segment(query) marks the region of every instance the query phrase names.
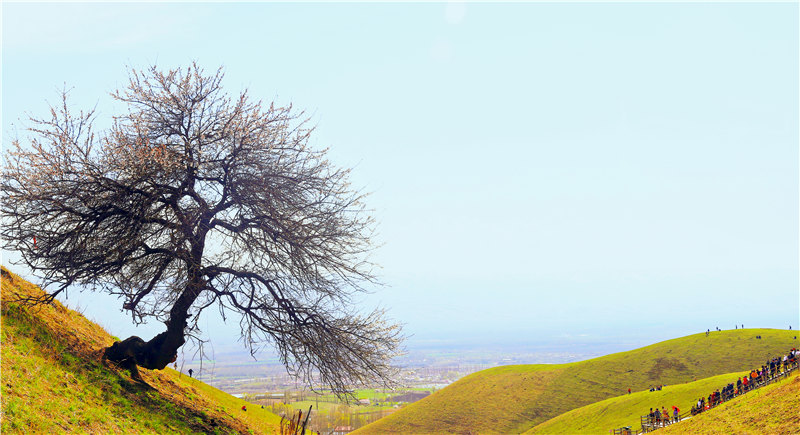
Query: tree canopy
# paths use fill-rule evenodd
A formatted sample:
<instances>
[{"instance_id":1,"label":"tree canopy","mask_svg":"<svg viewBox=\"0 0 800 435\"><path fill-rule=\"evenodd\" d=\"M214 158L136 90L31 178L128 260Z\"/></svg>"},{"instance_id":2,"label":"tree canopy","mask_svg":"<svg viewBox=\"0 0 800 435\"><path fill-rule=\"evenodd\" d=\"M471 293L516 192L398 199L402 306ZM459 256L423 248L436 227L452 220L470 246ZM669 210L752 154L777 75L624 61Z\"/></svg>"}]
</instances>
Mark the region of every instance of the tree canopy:
<instances>
[{"instance_id":1,"label":"tree canopy","mask_svg":"<svg viewBox=\"0 0 800 435\"><path fill-rule=\"evenodd\" d=\"M378 310L362 315L353 307L352 297L377 281L370 259L374 222L364 204L365 194L349 185L349 169L338 168L327 160L325 151L308 146L313 131L303 114L290 107L251 101L246 90L233 98L222 91L223 70L208 75L195 63L189 67L163 71L154 66L143 70L130 69L127 86L110 94L127 109L114 117L110 128L101 132L94 131L95 111L75 112L68 104L66 91L59 106L51 109L49 117L31 119L30 138L14 140L7 155L2 180L2 233L7 249L18 251L24 263L48 285L55 287L49 298L76 284L119 296L135 323L154 318L165 323L166 331L146 342L136 336L115 344L106 351L106 357L136 370L136 366L160 370L173 361L187 337L197 337L199 312L215 306L225 318L238 316L242 339L253 353L266 343L274 346L288 370L308 383L320 382L341 394L354 385L389 380L390 359L398 352L401 331Z\"/></svg>"}]
</instances>

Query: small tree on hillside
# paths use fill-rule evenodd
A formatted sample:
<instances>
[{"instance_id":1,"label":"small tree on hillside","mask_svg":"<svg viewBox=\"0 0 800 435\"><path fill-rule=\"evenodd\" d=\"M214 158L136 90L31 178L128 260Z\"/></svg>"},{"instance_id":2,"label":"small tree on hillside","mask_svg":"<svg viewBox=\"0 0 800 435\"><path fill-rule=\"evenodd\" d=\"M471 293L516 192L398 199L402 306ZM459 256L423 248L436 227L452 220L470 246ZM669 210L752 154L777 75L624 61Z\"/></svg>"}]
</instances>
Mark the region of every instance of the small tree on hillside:
<instances>
[{"instance_id":1,"label":"small tree on hillside","mask_svg":"<svg viewBox=\"0 0 800 435\"><path fill-rule=\"evenodd\" d=\"M320 381L342 395L351 385L388 379L389 360L398 350L399 328L386 322L379 310L363 316L352 311L350 297L375 280L367 255L371 249L372 219L364 210L363 195L348 184L348 171L328 163L325 152L308 147L311 130L293 109L250 101L246 91L231 99L221 91L222 71L207 75L197 66L163 72L155 68L131 70L128 86L111 94L127 106L127 112L113 118L113 126L101 134L91 130L95 113L74 112L67 106L67 98L44 119L32 119L32 138L24 143L16 139L7 155L2 181L2 234L7 248L21 252L22 261L48 284L57 286L45 303L75 283L120 296L135 323L152 317L164 322L167 330L148 341L133 336L106 349L105 357L136 371L136 366L159 370L174 361L187 336L197 336L199 312L215 305L223 315L238 313L242 337L252 353L265 343L273 343L289 372L309 382Z\"/></svg>"}]
</instances>

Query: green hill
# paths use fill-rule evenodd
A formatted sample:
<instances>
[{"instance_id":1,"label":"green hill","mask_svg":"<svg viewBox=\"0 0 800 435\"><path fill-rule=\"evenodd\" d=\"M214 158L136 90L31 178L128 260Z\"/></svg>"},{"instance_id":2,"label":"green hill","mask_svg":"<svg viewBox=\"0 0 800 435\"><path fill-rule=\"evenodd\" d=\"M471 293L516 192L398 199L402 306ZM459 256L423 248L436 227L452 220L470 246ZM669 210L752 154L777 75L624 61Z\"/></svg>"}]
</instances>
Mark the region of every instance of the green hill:
<instances>
[{"instance_id":1,"label":"green hill","mask_svg":"<svg viewBox=\"0 0 800 435\"><path fill-rule=\"evenodd\" d=\"M139 370L146 385L133 381L128 372L101 364L101 350L115 340L102 328L56 301L49 305L32 307L16 302L19 298L43 295L40 289L2 268L2 382L0 386L1 416L0 432L4 434L19 433L61 433L65 432L100 433L279 433L280 417L254 406L245 411L241 409L245 402L171 369L160 371Z\"/></svg>"},{"instance_id":2,"label":"green hill","mask_svg":"<svg viewBox=\"0 0 800 435\"><path fill-rule=\"evenodd\" d=\"M676 385L723 374L744 371L760 365L768 358L781 354L798 343L794 338L795 331L764 329L747 329L697 334L662 342L638 349L574 363L551 365L524 365L504 366L481 371L465 377L432 395L362 429L358 433L521 433L568 411L623 394L630 388L637 393L657 384ZM646 404L646 410L657 404ZM669 386L663 393L671 392ZM613 425L604 429L605 434Z\"/></svg>"},{"instance_id":3,"label":"green hill","mask_svg":"<svg viewBox=\"0 0 800 435\"><path fill-rule=\"evenodd\" d=\"M597 434L608 433L609 429L626 426L639 427L640 416L647 414L651 408L665 408L672 416L672 406L677 406L682 412L690 410L700 397L705 397L710 392L750 372L743 372L724 374L688 383L666 386L660 391L651 392L646 390L611 398L572 410L551 419L534 427L525 433L536 434Z\"/></svg>"},{"instance_id":4,"label":"green hill","mask_svg":"<svg viewBox=\"0 0 800 435\"><path fill-rule=\"evenodd\" d=\"M788 379L762 388L724 403L712 409L692 418L666 428L660 429L655 433L664 434L695 434L699 435L734 434L768 434L775 435L780 434L793 435L800 432L800 375L794 374Z\"/></svg>"}]
</instances>

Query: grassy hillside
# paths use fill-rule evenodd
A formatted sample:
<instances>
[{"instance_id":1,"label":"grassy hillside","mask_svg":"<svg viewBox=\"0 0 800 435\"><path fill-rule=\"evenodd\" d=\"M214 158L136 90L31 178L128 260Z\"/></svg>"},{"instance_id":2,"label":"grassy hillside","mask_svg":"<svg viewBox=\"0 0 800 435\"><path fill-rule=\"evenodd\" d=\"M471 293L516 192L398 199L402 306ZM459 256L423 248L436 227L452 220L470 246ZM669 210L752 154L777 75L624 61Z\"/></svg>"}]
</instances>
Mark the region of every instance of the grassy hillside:
<instances>
[{"instance_id":1,"label":"grassy hillside","mask_svg":"<svg viewBox=\"0 0 800 435\"><path fill-rule=\"evenodd\" d=\"M762 364L766 359L782 353L799 343L793 339L796 331L763 329L747 329L697 334L654 344L643 348L570 364L504 366L486 370L465 377L432 395L362 429L357 433L516 433L526 431L565 412L606 399L622 395L630 388L636 393L657 384L674 385L723 374L744 371ZM755 339L760 334L764 339Z\"/></svg>"},{"instance_id":2,"label":"grassy hillside","mask_svg":"<svg viewBox=\"0 0 800 435\"><path fill-rule=\"evenodd\" d=\"M243 401L170 369L160 371L140 370L146 385L133 381L127 372L101 364L101 350L115 340L102 328L56 301L52 305L29 307L14 300L42 294L40 289L2 268L2 383L0 387L2 418L1 433L60 433L65 432L106 433L275 433L279 431L280 417L253 406L242 412Z\"/></svg>"},{"instance_id":3,"label":"grassy hillside","mask_svg":"<svg viewBox=\"0 0 800 435\"><path fill-rule=\"evenodd\" d=\"M625 426L639 427L640 416L648 413L651 408L666 408L672 416L672 406L677 406L682 412L687 411L696 403L698 398L707 396L710 392L725 385L750 372L742 372L720 375L688 383L666 386L660 391L642 391L611 398L569 411L534 427L525 433L536 434L593 434L608 433L609 429L618 428Z\"/></svg>"},{"instance_id":4,"label":"grassy hillside","mask_svg":"<svg viewBox=\"0 0 800 435\"><path fill-rule=\"evenodd\" d=\"M702 414L663 429L659 429L656 433L661 434L681 434L714 435L723 433L730 434L797 434L800 430L800 375L794 374L787 380L770 385L724 403Z\"/></svg>"}]
</instances>

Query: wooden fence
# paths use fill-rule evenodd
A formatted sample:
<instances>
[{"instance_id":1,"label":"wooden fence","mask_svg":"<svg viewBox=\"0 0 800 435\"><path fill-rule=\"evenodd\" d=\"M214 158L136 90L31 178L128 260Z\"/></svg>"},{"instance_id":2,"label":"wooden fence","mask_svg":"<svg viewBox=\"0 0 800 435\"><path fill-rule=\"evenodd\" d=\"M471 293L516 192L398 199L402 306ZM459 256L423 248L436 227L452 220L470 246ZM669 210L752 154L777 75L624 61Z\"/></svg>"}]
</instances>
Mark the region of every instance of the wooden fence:
<instances>
[{"instance_id":1,"label":"wooden fence","mask_svg":"<svg viewBox=\"0 0 800 435\"><path fill-rule=\"evenodd\" d=\"M303 414L302 410L298 410L297 413L290 416L281 415L280 430L281 435L306 435L306 428L313 405L311 405L307 413L306 413L305 420L302 420Z\"/></svg>"}]
</instances>

